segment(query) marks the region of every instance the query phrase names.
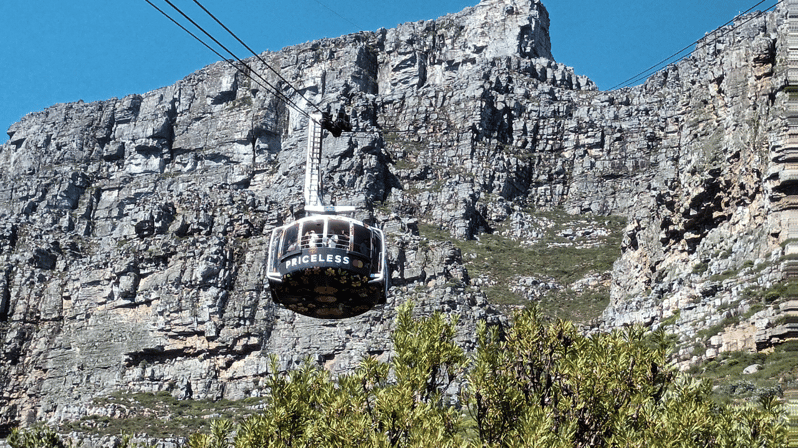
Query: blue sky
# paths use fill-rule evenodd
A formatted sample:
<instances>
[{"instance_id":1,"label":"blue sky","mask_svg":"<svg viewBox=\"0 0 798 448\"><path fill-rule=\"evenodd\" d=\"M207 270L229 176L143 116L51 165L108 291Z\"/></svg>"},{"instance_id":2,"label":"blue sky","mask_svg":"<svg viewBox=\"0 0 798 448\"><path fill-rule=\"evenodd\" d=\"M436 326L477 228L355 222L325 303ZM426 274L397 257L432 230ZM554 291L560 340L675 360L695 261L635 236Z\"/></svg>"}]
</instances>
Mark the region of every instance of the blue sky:
<instances>
[{"instance_id":1,"label":"blue sky","mask_svg":"<svg viewBox=\"0 0 798 448\"><path fill-rule=\"evenodd\" d=\"M88 102L150 91L173 83L204 66L217 61L218 57L170 22L143 0L0 0L0 127L3 131L27 113L42 110L53 104L83 100ZM550 14L552 50L555 60L574 67L577 74L587 75L602 89L609 89L674 53L756 4L760 0L643 1L543 0ZM318 0L267 1L261 0L200 0L203 4L256 51L273 50L316 39L392 27L404 22L431 19L478 4L478 0L406 0L400 1ZM191 0L171 0L195 19L203 18L203 13ZM165 11L174 12L163 0L150 0ZM769 0L755 9L766 9L777 1ZM212 29L217 38L226 37L223 30ZM231 40L224 40L228 48L239 50ZM249 56L243 48L236 54ZM200 22L208 26L208 18Z\"/></svg>"}]
</instances>

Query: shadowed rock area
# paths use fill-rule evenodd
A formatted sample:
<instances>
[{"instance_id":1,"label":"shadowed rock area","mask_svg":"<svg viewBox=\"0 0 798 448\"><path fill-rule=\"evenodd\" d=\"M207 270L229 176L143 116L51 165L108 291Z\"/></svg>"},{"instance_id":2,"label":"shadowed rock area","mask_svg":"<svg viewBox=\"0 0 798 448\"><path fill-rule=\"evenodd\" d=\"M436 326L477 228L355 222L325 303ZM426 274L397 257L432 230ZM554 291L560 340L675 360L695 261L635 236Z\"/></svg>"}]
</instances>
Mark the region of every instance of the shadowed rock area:
<instances>
[{"instance_id":1,"label":"shadowed rock area","mask_svg":"<svg viewBox=\"0 0 798 448\"><path fill-rule=\"evenodd\" d=\"M273 304L264 278L270 230L301 216L307 120L274 94L222 61L157 91L99 102L62 104L28 115L11 127L0 154L0 435L19 424L113 414L112 408L92 405L92 398L120 390L136 392L166 391L181 399L238 399L258 394L272 352L285 370L309 357L334 372L348 372L366 355L388 359L395 304L414 299L421 315L439 310L459 317L460 343L473 348L476 322L502 323L505 317L485 289L497 282L494 273L471 277L480 237L489 234L528 248L556 224L536 213L559 210L577 223L556 229L562 241L604 241L606 228L585 224L585 218L615 216L627 221L614 267L563 280L526 271L522 262L504 282L528 303L552 289L573 291L604 283L610 303L590 326L595 331L638 322L655 327L668 320L684 345L679 362L697 362L721 351L768 346L779 304L776 300L747 313L767 291L783 282L782 258L790 247L790 212L798 207L783 148L786 135L786 11L756 14L705 37L692 55L633 88L599 93L593 82L552 59L548 13L538 0L489 0L439 19L312 42L260 55L299 91L288 88L255 57L246 62L304 110L308 102L351 111L354 132L324 139L323 180L327 202L359 206L358 218L385 229L392 283L387 305L355 318L328 322L299 316ZM737 315L726 330L705 337L703 353L692 344L697 334Z\"/></svg>"}]
</instances>

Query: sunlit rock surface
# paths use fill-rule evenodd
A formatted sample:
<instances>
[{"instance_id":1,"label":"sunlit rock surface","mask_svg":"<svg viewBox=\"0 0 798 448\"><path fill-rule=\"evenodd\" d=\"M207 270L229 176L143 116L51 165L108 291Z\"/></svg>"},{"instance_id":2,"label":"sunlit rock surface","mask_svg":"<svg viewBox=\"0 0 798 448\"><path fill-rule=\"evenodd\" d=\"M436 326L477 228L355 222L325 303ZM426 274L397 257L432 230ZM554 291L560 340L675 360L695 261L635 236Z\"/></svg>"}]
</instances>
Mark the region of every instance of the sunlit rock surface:
<instances>
[{"instance_id":1,"label":"sunlit rock surface","mask_svg":"<svg viewBox=\"0 0 798 448\"><path fill-rule=\"evenodd\" d=\"M270 229L301 216L307 119L263 86L221 61L158 91L100 102L61 104L29 115L9 129L0 152L0 434L21 423L79 418L93 412L90 399L116 390L169 391L178 398L241 398L259 392L272 353L285 369L309 357L335 372L349 372L365 355L388 359L395 304L415 299L418 314L440 311L459 317L460 342L472 348L476 322L504 320L480 290L491 279L470 279L457 243L509 223L505 234L522 244L539 237L543 224L522 211L562 209L573 215L619 215L628 219L620 257L612 272L590 274L579 285L610 281L612 298L595 330L635 323L657 326L669 317L683 340L751 307L751 289L765 290L782 280L782 243L789 239L789 212L798 206L783 153L786 68L785 10L760 15L728 33L710 33L690 56L631 89L599 93L592 81L552 59L548 13L538 0L491 0L442 18L294 46L261 56L298 90L290 89L255 57L246 62L285 93L298 108L311 112L310 103L351 110L355 133L326 138L323 168L326 200L360 206L358 217L383 228L388 236L392 286L388 305L353 319L325 322L296 315L271 303L264 267ZM687 361L722 350L754 347L771 326L772 307L738 322L734 336L717 335L703 355L684 349L679 360ZM514 287L529 299L559 285L521 272ZM451 236L451 241L431 241L418 233L419 223L435 226Z\"/></svg>"}]
</instances>

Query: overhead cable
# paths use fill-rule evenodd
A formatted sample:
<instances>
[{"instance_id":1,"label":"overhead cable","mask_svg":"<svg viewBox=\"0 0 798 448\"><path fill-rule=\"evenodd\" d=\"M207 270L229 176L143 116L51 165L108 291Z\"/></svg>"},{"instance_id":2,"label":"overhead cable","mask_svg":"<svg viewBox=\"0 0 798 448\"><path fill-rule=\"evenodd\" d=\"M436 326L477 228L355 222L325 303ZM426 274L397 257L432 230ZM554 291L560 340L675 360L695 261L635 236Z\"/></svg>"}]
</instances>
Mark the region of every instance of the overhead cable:
<instances>
[{"instance_id":1,"label":"overhead cable","mask_svg":"<svg viewBox=\"0 0 798 448\"><path fill-rule=\"evenodd\" d=\"M252 54L263 64L276 75L293 90L298 94L311 106L319 112L323 112L318 106L309 100L296 88L277 71L268 64L264 59L245 43L197 0L192 0L215 21Z\"/></svg>"},{"instance_id":2,"label":"overhead cable","mask_svg":"<svg viewBox=\"0 0 798 448\"><path fill-rule=\"evenodd\" d=\"M190 22L229 54L241 64L247 68L249 73L253 73L268 86L272 88L276 94L281 96L288 104L292 106L301 114L310 117L309 114L300 108L277 88L271 84L256 71L252 70L252 68L235 54L210 34L202 27L189 17L169 0L163 0L168 4L186 19ZM247 75L251 78L251 75Z\"/></svg>"},{"instance_id":3,"label":"overhead cable","mask_svg":"<svg viewBox=\"0 0 798 448\"><path fill-rule=\"evenodd\" d=\"M232 63L229 59L221 54L200 38L186 28L167 13L155 5L149 0L144 0L159 12L195 39L201 43L224 61L263 88L268 91L272 91L276 96L300 114L309 118L309 114L296 104L278 88L273 85L257 72L211 35L181 10L168 0L163 0L186 19L228 53L244 67L248 70L246 71ZM254 73L260 80L253 78L251 73Z\"/></svg>"},{"instance_id":4,"label":"overhead cable","mask_svg":"<svg viewBox=\"0 0 798 448\"><path fill-rule=\"evenodd\" d=\"M319 0L314 0L316 3L328 10L343 20L354 26L358 31L362 31L362 27L361 27L353 22L349 19L343 16L325 4L320 2Z\"/></svg>"},{"instance_id":5,"label":"overhead cable","mask_svg":"<svg viewBox=\"0 0 798 448\"><path fill-rule=\"evenodd\" d=\"M615 90L621 88L630 86L661 70L663 65L675 57L690 49L692 47L700 43L708 38L708 36L704 36L648 68L612 87L608 90ZM771 10L784 0L778 0L775 4L741 22L735 24L730 28L725 30L720 34L716 34L715 38L720 37L738 28L753 19L760 17L763 12ZM735 19L749 12L768 0L761 0L753 6L733 18L714 31L713 33L717 33L724 27L734 22ZM694 52L699 47L682 56L669 63L675 63L685 58Z\"/></svg>"},{"instance_id":6,"label":"overhead cable","mask_svg":"<svg viewBox=\"0 0 798 448\"><path fill-rule=\"evenodd\" d=\"M181 24L175 20L165 12L155 5L149 0L144 0L150 5L180 28L207 48L218 56L222 60L227 61L227 58L211 47L200 38L187 29Z\"/></svg>"},{"instance_id":7,"label":"overhead cable","mask_svg":"<svg viewBox=\"0 0 798 448\"><path fill-rule=\"evenodd\" d=\"M169 0L164 1L199 30L242 65L238 66L195 34L190 31L167 13L148 0L144 0L151 6L196 40L234 68L266 90L270 90L289 106L308 119L313 119L309 113L302 109L279 89L270 83L251 67L184 12ZM295 87L273 68L258 54L226 26L213 14L197 0L193 0L201 9L251 53L264 65L277 75L285 84L293 90L312 107L319 112L324 113L318 106L309 100ZM414 130L385 129L378 127L374 130L349 131L353 133L369 134L373 132L380 133L389 132L398 134L413 133L418 132ZM326 8L350 23L356 25L317 0L314 0L320 5ZM260 80L253 78L253 72ZM245 67L247 71L242 70L241 66ZM370 79L376 82L375 78Z\"/></svg>"}]
</instances>

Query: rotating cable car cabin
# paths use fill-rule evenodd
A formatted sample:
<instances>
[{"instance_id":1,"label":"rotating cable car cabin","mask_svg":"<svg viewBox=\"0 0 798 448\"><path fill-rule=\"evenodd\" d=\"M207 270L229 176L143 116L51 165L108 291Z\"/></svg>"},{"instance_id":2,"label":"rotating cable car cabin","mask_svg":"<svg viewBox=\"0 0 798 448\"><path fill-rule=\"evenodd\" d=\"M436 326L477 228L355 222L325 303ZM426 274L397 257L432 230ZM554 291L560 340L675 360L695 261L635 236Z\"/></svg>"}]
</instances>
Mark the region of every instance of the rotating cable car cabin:
<instances>
[{"instance_id":1,"label":"rotating cable car cabin","mask_svg":"<svg viewBox=\"0 0 798 448\"><path fill-rule=\"evenodd\" d=\"M348 119L340 112L336 121L331 120L329 114L313 114L309 122L304 195L306 216L294 222L274 229L271 236L267 264L267 276L274 301L297 313L316 318L335 319L357 316L387 301L387 268L384 232L344 214L352 214L356 208L349 206L324 206L321 197L321 157L323 130L327 130L337 138L342 132L351 130Z\"/></svg>"}]
</instances>

